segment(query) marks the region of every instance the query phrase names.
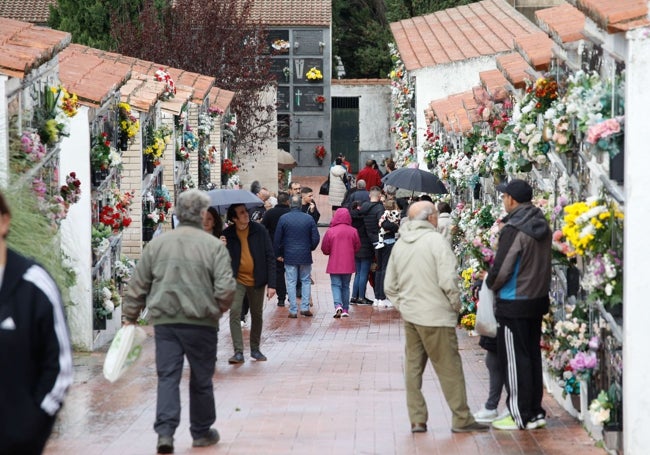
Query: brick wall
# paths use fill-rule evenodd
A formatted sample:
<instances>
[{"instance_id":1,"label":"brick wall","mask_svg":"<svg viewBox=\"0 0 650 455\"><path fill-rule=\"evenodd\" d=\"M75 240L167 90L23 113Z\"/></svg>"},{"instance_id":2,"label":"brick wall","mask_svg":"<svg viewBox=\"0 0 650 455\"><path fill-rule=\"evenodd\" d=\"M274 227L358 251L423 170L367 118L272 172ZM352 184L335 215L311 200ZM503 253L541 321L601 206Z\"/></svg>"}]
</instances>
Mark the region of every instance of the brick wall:
<instances>
[{"instance_id":1,"label":"brick wall","mask_svg":"<svg viewBox=\"0 0 650 455\"><path fill-rule=\"evenodd\" d=\"M131 208L131 214L132 222L130 226L123 231L122 249L122 253L132 259L139 259L142 249L142 198L142 143L143 133L142 128L135 137L135 141L129 144L128 148L122 155L121 192L134 191L135 195ZM132 109L132 115L140 119L140 112Z\"/></svg>"}]
</instances>

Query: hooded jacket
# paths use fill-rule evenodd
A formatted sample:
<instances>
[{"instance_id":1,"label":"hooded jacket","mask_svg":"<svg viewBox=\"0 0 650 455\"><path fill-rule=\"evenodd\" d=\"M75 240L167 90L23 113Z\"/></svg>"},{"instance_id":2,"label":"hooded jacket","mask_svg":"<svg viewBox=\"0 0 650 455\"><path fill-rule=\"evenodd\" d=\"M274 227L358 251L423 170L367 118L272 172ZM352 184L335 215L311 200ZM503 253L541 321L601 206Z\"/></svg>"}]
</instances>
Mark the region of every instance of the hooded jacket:
<instances>
[{"instance_id":1,"label":"hooded jacket","mask_svg":"<svg viewBox=\"0 0 650 455\"><path fill-rule=\"evenodd\" d=\"M499 243L494 263L489 272L486 282L489 288L495 292L496 304L496 317L515 318L535 318L543 315L548 311L551 274L551 252L552 232L541 210L529 203L519 204L504 220L504 224L499 237Z\"/></svg>"},{"instance_id":2,"label":"hooded jacket","mask_svg":"<svg viewBox=\"0 0 650 455\"><path fill-rule=\"evenodd\" d=\"M329 175L330 184L329 195L329 199L330 205L337 207L341 206L347 190L346 183L347 172L344 166L340 165L335 165L331 167Z\"/></svg>"},{"instance_id":3,"label":"hooded jacket","mask_svg":"<svg viewBox=\"0 0 650 455\"><path fill-rule=\"evenodd\" d=\"M60 294L54 281L44 269L32 261L8 249L6 266L0 292L0 380L0 453L21 453L33 444L33 439L42 437L44 432L49 433L54 415L59 411L68 388L72 382L72 360L71 347Z\"/></svg>"},{"instance_id":4,"label":"hooded jacket","mask_svg":"<svg viewBox=\"0 0 650 455\"><path fill-rule=\"evenodd\" d=\"M344 208L338 208L335 213L330 226L323 237L321 245L321 249L324 254L329 256L326 271L329 274L351 274L355 272L355 253L359 250L361 245L359 235L356 229L351 226L351 216L348 210Z\"/></svg>"},{"instance_id":5,"label":"hooded jacket","mask_svg":"<svg viewBox=\"0 0 650 455\"><path fill-rule=\"evenodd\" d=\"M433 327L453 327L457 325L459 312L461 307L456 268L456 258L450 245L430 222L418 220L411 220L400 228L400 237L393 248L388 262L384 286L384 292L399 312L404 320L419 325Z\"/></svg>"}]
</instances>

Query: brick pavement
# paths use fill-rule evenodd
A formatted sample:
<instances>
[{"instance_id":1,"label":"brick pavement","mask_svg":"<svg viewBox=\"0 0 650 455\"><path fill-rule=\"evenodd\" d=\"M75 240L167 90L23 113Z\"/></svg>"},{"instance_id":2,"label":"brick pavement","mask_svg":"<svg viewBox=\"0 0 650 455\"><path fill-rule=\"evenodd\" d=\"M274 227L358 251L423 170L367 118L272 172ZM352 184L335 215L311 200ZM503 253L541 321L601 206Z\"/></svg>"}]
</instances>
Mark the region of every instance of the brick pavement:
<instances>
[{"instance_id":1,"label":"brick pavement","mask_svg":"<svg viewBox=\"0 0 650 455\"><path fill-rule=\"evenodd\" d=\"M181 383L182 418L175 437L175 453L264 454L396 454L562 454L573 455L604 454L575 419L569 415L548 394L543 401L548 413L548 427L544 430L466 434L453 434L450 430L450 415L432 368L427 366L423 386L430 413L428 433L411 435L405 400L403 377L403 332L398 313L393 309L352 306L350 319L334 319L329 280L325 273L326 257L315 253L314 318L287 319L287 308L277 308L275 298L265 303L262 349L269 359L266 363L251 361L248 355L248 341L245 337L245 364L233 366L226 363L232 352L227 319L222 318L216 374L214 378L218 428L223 439L214 447L192 450L188 416L188 367ZM155 453L156 436L153 430L156 388L153 338L149 335L140 360L114 385L100 377L104 352L75 355L75 381L45 454L91 454L139 455ZM459 340L466 379L469 404L476 411L486 399L488 383L487 373L477 339L459 330ZM323 221L330 220L324 197L318 201ZM311 178L315 182L324 178Z\"/></svg>"}]
</instances>

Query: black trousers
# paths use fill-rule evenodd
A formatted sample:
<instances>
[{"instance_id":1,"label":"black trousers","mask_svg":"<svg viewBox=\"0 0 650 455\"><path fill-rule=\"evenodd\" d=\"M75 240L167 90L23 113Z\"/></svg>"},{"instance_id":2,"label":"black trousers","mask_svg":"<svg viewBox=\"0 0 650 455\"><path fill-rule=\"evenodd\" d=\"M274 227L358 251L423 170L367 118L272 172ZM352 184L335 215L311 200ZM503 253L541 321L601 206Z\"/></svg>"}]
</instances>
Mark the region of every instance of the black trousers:
<instances>
[{"instance_id":1,"label":"black trousers","mask_svg":"<svg viewBox=\"0 0 650 455\"><path fill-rule=\"evenodd\" d=\"M526 319L514 319L498 317L497 344L497 354L507 393L507 406L514 420L520 429L524 429L527 423L539 414L546 415L542 407L543 389L542 362L540 344L542 316L534 318Z\"/></svg>"},{"instance_id":2,"label":"black trousers","mask_svg":"<svg viewBox=\"0 0 650 455\"><path fill-rule=\"evenodd\" d=\"M284 262L280 261L276 261L276 291L278 302L284 302L287 297L287 292L285 278L285 273Z\"/></svg>"}]
</instances>

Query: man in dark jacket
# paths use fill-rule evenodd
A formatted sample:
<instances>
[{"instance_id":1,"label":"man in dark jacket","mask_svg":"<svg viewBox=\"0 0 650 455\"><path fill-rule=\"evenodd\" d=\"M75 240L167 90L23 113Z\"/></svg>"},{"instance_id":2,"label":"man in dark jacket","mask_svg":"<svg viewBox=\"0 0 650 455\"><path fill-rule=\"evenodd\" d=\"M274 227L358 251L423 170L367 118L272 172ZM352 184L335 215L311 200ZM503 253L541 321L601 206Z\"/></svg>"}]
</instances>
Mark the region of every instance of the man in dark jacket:
<instances>
[{"instance_id":1,"label":"man in dark jacket","mask_svg":"<svg viewBox=\"0 0 650 455\"><path fill-rule=\"evenodd\" d=\"M289 194L285 192L280 192L277 197L278 201L277 205L266 212L261 222L266 228L273 243L274 241L276 228L279 221L280 217L290 211L289 202ZM277 306L284 307L287 293L285 279L285 274L284 263L276 260L276 291L278 299Z\"/></svg>"},{"instance_id":2,"label":"man in dark jacket","mask_svg":"<svg viewBox=\"0 0 650 455\"><path fill-rule=\"evenodd\" d=\"M301 212L306 213L312 217L317 224L320 218L320 213L314 201L314 197L313 190L308 187L302 187L301 192Z\"/></svg>"},{"instance_id":3,"label":"man in dark jacket","mask_svg":"<svg viewBox=\"0 0 650 455\"><path fill-rule=\"evenodd\" d=\"M549 310L549 293L551 274L551 251L552 233L542 211L531 204L533 190L528 183L515 178L508 183L497 186L497 190L503 193L502 198L507 215L504 219L495 260L487 275L486 284L495 292L496 308L495 314L498 322L497 341L497 350L508 396L506 403L511 414L492 423L495 428L503 430L536 429L546 425L545 412L541 405L543 395L542 366L540 344L542 316Z\"/></svg>"},{"instance_id":4,"label":"man in dark jacket","mask_svg":"<svg viewBox=\"0 0 650 455\"><path fill-rule=\"evenodd\" d=\"M233 204L228 208L227 219L233 223L222 232L226 239L226 244L231 257L232 270L237 282L234 300L230 312L230 328L234 351L234 355L228 360L230 364L244 363L243 348L243 338L241 326L241 312L244 296L248 299L251 316L250 345L251 357L258 361L263 361L267 360L260 350L260 346L263 318L264 291L267 286L266 295L270 300L275 294L276 281L275 258L270 238L266 229L258 223L250 221L249 215L244 204Z\"/></svg>"},{"instance_id":5,"label":"man in dark jacket","mask_svg":"<svg viewBox=\"0 0 650 455\"><path fill-rule=\"evenodd\" d=\"M357 201L361 204L365 202L369 201L369 193L366 188L366 182L363 180L358 180L356 183L356 187L348 190L345 195L342 204L343 207L350 209L355 201Z\"/></svg>"},{"instance_id":6,"label":"man in dark jacket","mask_svg":"<svg viewBox=\"0 0 650 455\"><path fill-rule=\"evenodd\" d=\"M40 454L51 432L55 419L72 380L72 362L71 347L60 294L54 281L43 268L7 247L6 238L9 233L11 214L3 195L0 192L0 345L2 349L0 353L0 419L0 454Z\"/></svg>"},{"instance_id":7,"label":"man in dark jacket","mask_svg":"<svg viewBox=\"0 0 650 455\"><path fill-rule=\"evenodd\" d=\"M298 310L297 305L296 287L298 279L302 284L301 315L308 317L314 316L309 309L309 303L311 287L310 275L313 261L311 252L316 249L320 241L320 237L316 223L311 216L301 211L302 200L300 196L295 195L290 198L290 212L280 217L275 234L274 243L277 260L284 261L287 290L289 301L289 318L296 318Z\"/></svg>"}]
</instances>

